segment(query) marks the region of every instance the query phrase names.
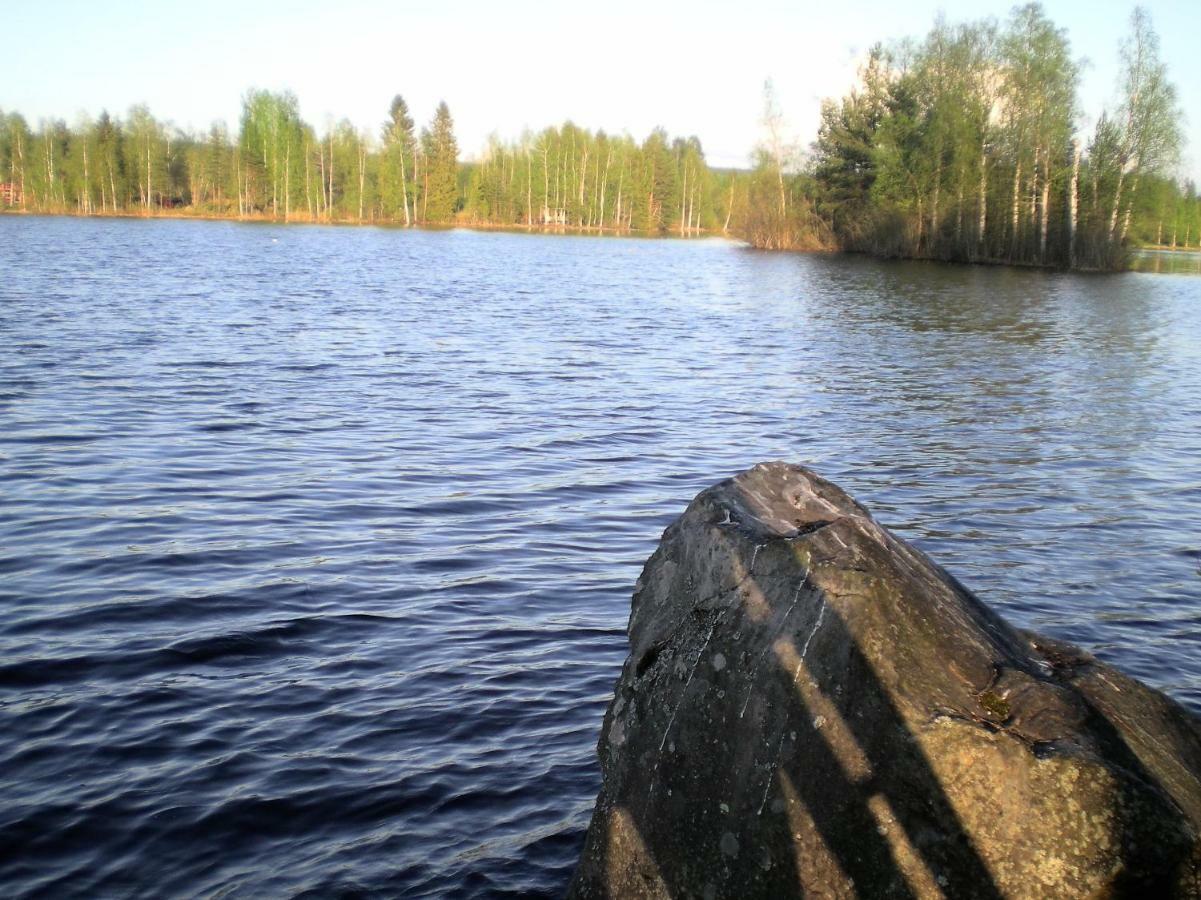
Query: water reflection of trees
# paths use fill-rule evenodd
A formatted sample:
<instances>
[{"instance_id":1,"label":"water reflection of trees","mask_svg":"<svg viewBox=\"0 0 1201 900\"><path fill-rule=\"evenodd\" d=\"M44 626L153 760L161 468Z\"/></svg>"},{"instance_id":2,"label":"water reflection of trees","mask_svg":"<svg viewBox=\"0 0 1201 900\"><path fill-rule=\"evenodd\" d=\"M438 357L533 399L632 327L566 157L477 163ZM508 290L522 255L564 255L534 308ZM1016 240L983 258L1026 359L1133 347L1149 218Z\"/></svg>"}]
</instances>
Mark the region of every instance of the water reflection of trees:
<instances>
[{"instance_id":1,"label":"water reflection of trees","mask_svg":"<svg viewBox=\"0 0 1201 900\"><path fill-rule=\"evenodd\" d=\"M902 428L945 433L985 426L1009 433L1014 428L1055 431L1067 421L1089 433L1100 420L1124 422L1129 433L1143 434L1155 425L1164 371L1160 345L1173 313L1158 295L1128 278L1085 276L994 268L820 257L806 262L818 271L814 280L833 286L808 301L808 322L797 338L799 353L797 369L843 406L891 418Z\"/></svg>"}]
</instances>

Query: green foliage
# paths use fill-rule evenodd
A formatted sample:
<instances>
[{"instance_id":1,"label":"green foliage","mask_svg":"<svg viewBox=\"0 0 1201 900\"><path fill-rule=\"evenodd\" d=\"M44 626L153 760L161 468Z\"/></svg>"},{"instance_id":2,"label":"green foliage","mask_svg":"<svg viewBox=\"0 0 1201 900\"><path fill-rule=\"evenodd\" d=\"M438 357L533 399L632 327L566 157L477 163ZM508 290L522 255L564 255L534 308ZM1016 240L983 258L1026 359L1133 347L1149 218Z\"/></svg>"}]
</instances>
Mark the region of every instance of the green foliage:
<instances>
[{"instance_id":1,"label":"green foliage","mask_svg":"<svg viewBox=\"0 0 1201 900\"><path fill-rule=\"evenodd\" d=\"M195 213L283 220L423 223L672 234L730 233L765 248L841 248L885 255L1103 268L1121 266L1129 243L1201 247L1201 205L1194 185L1181 185L1172 177L1181 146L1180 111L1147 14L1136 9L1121 54L1119 97L1085 142L1078 138L1077 66L1066 35L1036 3L1026 3L1001 26L989 21L950 24L940 16L923 39L872 48L850 93L822 104L820 127L808 161L784 139L783 119L770 84L764 85L764 142L756 149L750 170L711 170L698 138L671 137L659 127L642 140L582 128L571 121L508 141L492 136L475 162L461 163L450 110L443 102L419 136L404 97L396 94L376 135L360 132L349 121L327 122L321 133L301 119L294 94L251 89L245 96L236 134L219 123L203 133L186 134L137 105L122 120L103 112L95 119L45 120L32 127L17 113L0 111L0 180L8 185L0 201L26 210L111 214L182 208Z\"/></svg>"},{"instance_id":2,"label":"green foliage","mask_svg":"<svg viewBox=\"0 0 1201 900\"><path fill-rule=\"evenodd\" d=\"M756 152L755 164L748 176L735 179L734 187L742 187L741 201L733 211L734 231L754 246L765 249L826 249L834 245L828 225L815 212L816 183L808 175L782 172L776 158L764 147Z\"/></svg>"},{"instance_id":3,"label":"green foliage","mask_svg":"<svg viewBox=\"0 0 1201 900\"><path fill-rule=\"evenodd\" d=\"M411 164L415 150L414 122L402 96L398 94L393 99L390 105L388 118L382 128L383 152L380 162L380 194L385 214L409 225L413 220L411 201L416 195L416 188L411 176L416 169Z\"/></svg>"},{"instance_id":4,"label":"green foliage","mask_svg":"<svg viewBox=\"0 0 1201 900\"><path fill-rule=\"evenodd\" d=\"M458 207L458 149L453 130L453 121L446 103L442 101L437 108L429 129L422 133L423 156L425 160L423 190L422 221L432 223L447 223L452 221Z\"/></svg>"},{"instance_id":5,"label":"green foliage","mask_svg":"<svg viewBox=\"0 0 1201 900\"><path fill-rule=\"evenodd\" d=\"M871 195L877 176L877 132L887 113L888 92L887 77L887 61L883 48L877 44L870 52L867 63L860 74L862 84L838 102L827 100L822 103L819 132L814 147L813 175L820 188L817 201L818 211L829 224L838 240L845 246L857 248L861 245L863 224L870 211Z\"/></svg>"},{"instance_id":6,"label":"green foliage","mask_svg":"<svg viewBox=\"0 0 1201 900\"><path fill-rule=\"evenodd\" d=\"M290 92L276 94L263 90L252 90L244 97L240 137L238 142L242 209L270 213L273 218L290 218L293 206L298 205L303 196L300 164L304 157L304 129L300 119L297 98Z\"/></svg>"},{"instance_id":7,"label":"green foliage","mask_svg":"<svg viewBox=\"0 0 1201 900\"><path fill-rule=\"evenodd\" d=\"M1085 153L1076 141L1078 69L1065 31L1053 25L1037 2L1016 8L1002 30L987 21L951 26L940 18L923 41L872 50L857 87L843 100L825 103L812 167L819 211L842 247L889 255L1103 268L1120 265L1128 237L1147 241L1148 223L1167 202L1146 197L1150 178L1162 177L1174 162L1179 142L1175 94L1158 59L1158 44L1145 13L1136 9L1124 49L1123 97L1116 117L1102 116ZM1177 186L1161 181L1173 197L1180 195Z\"/></svg>"},{"instance_id":8,"label":"green foliage","mask_svg":"<svg viewBox=\"0 0 1201 900\"><path fill-rule=\"evenodd\" d=\"M376 141L345 120L329 124L321 135L301 119L295 95L254 89L245 94L236 135L219 122L203 133L189 136L154 118L145 106L135 106L123 121L103 112L95 121L83 120L72 130L60 122L44 122L35 133L17 113L0 114L0 180L23 184L25 208L58 212L151 214L166 206L204 214L310 221L372 221L441 224L460 220L502 226L595 229L689 235L729 225L734 175L714 176L697 137L672 140L659 128L640 145L628 137L588 131L571 123L507 142L491 137L477 164L460 163L451 114L443 102L419 137L404 97L393 98Z\"/></svg>"},{"instance_id":9,"label":"green foliage","mask_svg":"<svg viewBox=\"0 0 1201 900\"><path fill-rule=\"evenodd\" d=\"M690 235L720 227L725 195L707 164L698 138L672 139L661 129L654 130L640 146L627 136L618 137L582 129L569 121L559 128L548 128L536 135L528 133L508 144L494 136L490 138L478 165L472 168L465 186L463 215L467 221L497 225Z\"/></svg>"}]
</instances>

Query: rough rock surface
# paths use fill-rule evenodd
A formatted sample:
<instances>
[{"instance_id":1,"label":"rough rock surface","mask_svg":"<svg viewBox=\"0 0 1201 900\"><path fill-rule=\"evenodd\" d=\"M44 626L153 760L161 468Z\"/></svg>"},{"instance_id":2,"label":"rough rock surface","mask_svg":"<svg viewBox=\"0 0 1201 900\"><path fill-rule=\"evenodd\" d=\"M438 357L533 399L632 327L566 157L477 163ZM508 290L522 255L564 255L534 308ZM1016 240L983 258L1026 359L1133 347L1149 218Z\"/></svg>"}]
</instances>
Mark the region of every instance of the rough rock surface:
<instances>
[{"instance_id":1,"label":"rough rock surface","mask_svg":"<svg viewBox=\"0 0 1201 900\"><path fill-rule=\"evenodd\" d=\"M1201 897L1201 723L1182 706L1072 647L1013 629L929 558L889 533L845 492L800 466L762 464L701 493L666 532L636 585L629 627L630 651L604 722L599 748L604 781L570 893L575 898L920 897Z\"/></svg>"}]
</instances>

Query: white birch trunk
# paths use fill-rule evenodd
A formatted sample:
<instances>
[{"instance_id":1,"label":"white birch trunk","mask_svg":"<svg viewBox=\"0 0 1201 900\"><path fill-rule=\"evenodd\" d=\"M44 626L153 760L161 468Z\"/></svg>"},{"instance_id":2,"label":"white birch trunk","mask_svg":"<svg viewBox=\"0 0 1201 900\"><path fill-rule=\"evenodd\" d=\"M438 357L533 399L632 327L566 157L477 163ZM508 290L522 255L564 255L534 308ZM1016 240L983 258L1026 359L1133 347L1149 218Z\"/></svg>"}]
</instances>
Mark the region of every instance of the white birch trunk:
<instances>
[{"instance_id":1,"label":"white birch trunk","mask_svg":"<svg viewBox=\"0 0 1201 900\"><path fill-rule=\"evenodd\" d=\"M549 205L551 200L551 196L549 188L549 149L544 143L543 153L544 193L542 215L542 225L549 224Z\"/></svg>"},{"instance_id":2,"label":"white birch trunk","mask_svg":"<svg viewBox=\"0 0 1201 900\"><path fill-rule=\"evenodd\" d=\"M284 195L285 217L285 222L289 221L290 215L290 140L286 149L285 162L285 188Z\"/></svg>"},{"instance_id":3,"label":"white birch trunk","mask_svg":"<svg viewBox=\"0 0 1201 900\"><path fill-rule=\"evenodd\" d=\"M1016 257L1019 239L1020 209L1021 164L1020 159L1015 170L1013 186L1012 205L1012 228L1011 251Z\"/></svg>"},{"instance_id":4,"label":"white birch trunk","mask_svg":"<svg viewBox=\"0 0 1201 900\"><path fill-rule=\"evenodd\" d=\"M1078 225L1078 188L1081 157L1081 146L1079 140L1074 139L1072 143L1073 159L1072 170L1069 187L1068 203L1069 211L1069 227L1068 252L1069 266L1075 268L1077 263L1076 254L1077 229Z\"/></svg>"},{"instance_id":5,"label":"white birch trunk","mask_svg":"<svg viewBox=\"0 0 1201 900\"><path fill-rule=\"evenodd\" d=\"M679 227L680 235L682 237L686 235L685 228L686 194L688 186L688 167L685 163L684 170L684 176L681 191L680 223Z\"/></svg>"},{"instance_id":6,"label":"white birch trunk","mask_svg":"<svg viewBox=\"0 0 1201 900\"><path fill-rule=\"evenodd\" d=\"M400 151L400 171L402 191L402 203L406 227L411 227L411 222L408 202L407 183L407 178L405 168L405 149L402 144Z\"/></svg>"},{"instance_id":7,"label":"white birch trunk","mask_svg":"<svg viewBox=\"0 0 1201 900\"><path fill-rule=\"evenodd\" d=\"M987 190L987 157L985 145L982 141L981 148L980 175L978 194L977 246L977 252L983 251L986 234L988 205Z\"/></svg>"},{"instance_id":8,"label":"white birch trunk","mask_svg":"<svg viewBox=\"0 0 1201 900\"><path fill-rule=\"evenodd\" d=\"M619 180L618 191L616 201L616 210L615 217L616 229L620 232L622 225L622 207L625 161L623 157L621 168L619 174Z\"/></svg>"},{"instance_id":9,"label":"white birch trunk","mask_svg":"<svg viewBox=\"0 0 1201 900\"><path fill-rule=\"evenodd\" d=\"M85 214L92 213L90 191L90 184L86 137L82 143L82 157L84 182L83 189L83 205Z\"/></svg>"},{"instance_id":10,"label":"white birch trunk","mask_svg":"<svg viewBox=\"0 0 1201 900\"><path fill-rule=\"evenodd\" d=\"M113 171L112 160L108 159L108 166L110 183L110 187L114 210L115 211L117 204L117 199L115 187L115 176Z\"/></svg>"},{"instance_id":11,"label":"white birch trunk","mask_svg":"<svg viewBox=\"0 0 1201 900\"><path fill-rule=\"evenodd\" d=\"M1120 241L1124 243L1127 238L1131 221L1134 198L1137 194L1139 179L1139 173L1136 171L1131 185L1130 196L1123 219L1123 224L1120 237Z\"/></svg>"},{"instance_id":12,"label":"white birch trunk","mask_svg":"<svg viewBox=\"0 0 1201 900\"><path fill-rule=\"evenodd\" d=\"M1040 262L1045 263L1047 250L1049 223L1050 175L1050 152L1046 149L1043 156L1042 188L1040 200L1040 246L1039 250L1040 256Z\"/></svg>"},{"instance_id":13,"label":"white birch trunk","mask_svg":"<svg viewBox=\"0 0 1201 900\"><path fill-rule=\"evenodd\" d=\"M1125 165L1120 171L1113 204L1111 211L1108 232L1108 240L1112 243L1116 233L1116 229L1125 176Z\"/></svg>"},{"instance_id":14,"label":"white birch trunk","mask_svg":"<svg viewBox=\"0 0 1201 900\"><path fill-rule=\"evenodd\" d=\"M599 215L598 230L603 231L604 224L605 204L605 197L608 177L611 163L612 151L610 147L607 154L604 174L601 180L599 202Z\"/></svg>"},{"instance_id":15,"label":"white birch trunk","mask_svg":"<svg viewBox=\"0 0 1201 900\"><path fill-rule=\"evenodd\" d=\"M326 187L324 143L318 142L319 156L319 176L321 189L318 195L317 206L317 216L319 220L325 205Z\"/></svg>"},{"instance_id":16,"label":"white birch trunk","mask_svg":"<svg viewBox=\"0 0 1201 900\"><path fill-rule=\"evenodd\" d=\"M327 219L332 221L333 201L334 165L334 156L333 135L331 130L329 138L329 162L327 174L328 180L326 206Z\"/></svg>"}]
</instances>

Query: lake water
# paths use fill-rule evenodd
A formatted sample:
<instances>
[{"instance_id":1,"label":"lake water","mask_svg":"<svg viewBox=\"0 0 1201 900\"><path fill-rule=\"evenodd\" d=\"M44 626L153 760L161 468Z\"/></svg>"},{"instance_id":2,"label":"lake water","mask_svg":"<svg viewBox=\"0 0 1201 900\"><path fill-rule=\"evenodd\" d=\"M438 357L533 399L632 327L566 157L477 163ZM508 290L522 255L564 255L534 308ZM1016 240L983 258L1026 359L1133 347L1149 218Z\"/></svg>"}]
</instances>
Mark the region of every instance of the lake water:
<instances>
[{"instance_id":1,"label":"lake water","mask_svg":"<svg viewBox=\"0 0 1201 900\"><path fill-rule=\"evenodd\" d=\"M1143 250L1132 253L1130 263L1135 271L1165 274L1178 274L1201 275L1201 250L1179 250L1173 251Z\"/></svg>"},{"instance_id":2,"label":"lake water","mask_svg":"<svg viewBox=\"0 0 1201 900\"><path fill-rule=\"evenodd\" d=\"M1201 712L1201 278L1145 274L1094 276L754 252L724 241L661 241L167 221L112 221L0 217L0 894L7 896L559 896L568 882L600 779L594 744L620 666L632 584L663 529L700 489L760 460L805 462L840 483L1015 622L1076 642Z\"/></svg>"}]
</instances>

